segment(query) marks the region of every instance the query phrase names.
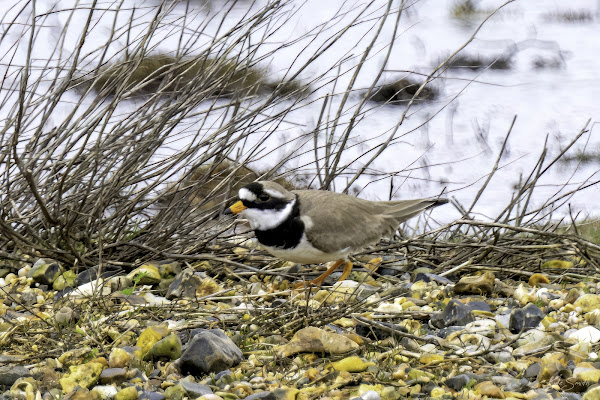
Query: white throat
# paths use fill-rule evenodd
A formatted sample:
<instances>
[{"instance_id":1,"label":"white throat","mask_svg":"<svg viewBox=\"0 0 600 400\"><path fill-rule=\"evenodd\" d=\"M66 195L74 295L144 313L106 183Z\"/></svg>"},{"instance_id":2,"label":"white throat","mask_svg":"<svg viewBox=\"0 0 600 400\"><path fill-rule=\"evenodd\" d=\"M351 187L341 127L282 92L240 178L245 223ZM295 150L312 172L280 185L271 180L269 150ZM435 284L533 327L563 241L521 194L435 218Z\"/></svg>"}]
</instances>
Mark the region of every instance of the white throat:
<instances>
[{"instance_id":1,"label":"white throat","mask_svg":"<svg viewBox=\"0 0 600 400\"><path fill-rule=\"evenodd\" d=\"M242 211L241 213L249 222L253 230L268 230L276 228L286 220L290 215L297 200L294 199L283 208L278 210L268 209L257 209L249 208Z\"/></svg>"}]
</instances>

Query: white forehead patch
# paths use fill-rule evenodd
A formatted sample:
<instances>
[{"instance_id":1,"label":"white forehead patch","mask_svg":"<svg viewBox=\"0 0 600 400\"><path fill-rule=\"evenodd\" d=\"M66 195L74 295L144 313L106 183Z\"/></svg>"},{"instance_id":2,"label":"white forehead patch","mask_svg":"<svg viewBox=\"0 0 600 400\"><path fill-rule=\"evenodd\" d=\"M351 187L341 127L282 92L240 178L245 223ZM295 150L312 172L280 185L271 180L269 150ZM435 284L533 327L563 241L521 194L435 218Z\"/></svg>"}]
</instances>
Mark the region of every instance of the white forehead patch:
<instances>
[{"instance_id":1,"label":"white forehead patch","mask_svg":"<svg viewBox=\"0 0 600 400\"><path fill-rule=\"evenodd\" d=\"M256 195L254 193L249 190L245 188L241 188L238 193L239 198L242 200L252 201L256 201L257 199Z\"/></svg>"}]
</instances>

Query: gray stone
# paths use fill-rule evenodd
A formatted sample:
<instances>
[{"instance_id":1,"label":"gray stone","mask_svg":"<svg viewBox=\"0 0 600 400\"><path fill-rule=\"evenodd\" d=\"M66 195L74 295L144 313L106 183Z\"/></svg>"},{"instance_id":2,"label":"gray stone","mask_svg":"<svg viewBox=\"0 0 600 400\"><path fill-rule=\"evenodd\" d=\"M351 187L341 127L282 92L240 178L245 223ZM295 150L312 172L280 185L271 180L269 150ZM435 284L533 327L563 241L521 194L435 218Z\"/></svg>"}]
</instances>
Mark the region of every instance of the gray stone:
<instances>
[{"instance_id":1,"label":"gray stone","mask_svg":"<svg viewBox=\"0 0 600 400\"><path fill-rule=\"evenodd\" d=\"M469 308L453 298L446 306L443 311L433 314L431 320L432 325L438 328L442 328L450 326L463 326L470 322L474 321L474 318Z\"/></svg>"},{"instance_id":2,"label":"gray stone","mask_svg":"<svg viewBox=\"0 0 600 400\"><path fill-rule=\"evenodd\" d=\"M529 303L524 308L520 309L514 310L511 314L509 322L509 328L510 332L514 334L518 333L522 330L527 331L537 327L544 317L545 316L542 310L533 303Z\"/></svg>"},{"instance_id":3,"label":"gray stone","mask_svg":"<svg viewBox=\"0 0 600 400\"><path fill-rule=\"evenodd\" d=\"M37 295L33 292L24 292L26 293L22 293L19 300L22 305L27 307L36 304L37 300Z\"/></svg>"},{"instance_id":4,"label":"gray stone","mask_svg":"<svg viewBox=\"0 0 600 400\"><path fill-rule=\"evenodd\" d=\"M17 379L22 378L30 377L32 376L29 370L22 366L15 366L8 365L4 366L0 366L0 385L9 386L13 385Z\"/></svg>"},{"instance_id":5,"label":"gray stone","mask_svg":"<svg viewBox=\"0 0 600 400\"><path fill-rule=\"evenodd\" d=\"M474 380L472 374L460 374L462 375L457 375L451 378L446 379L445 384L447 386L452 389L456 391L459 391L473 380Z\"/></svg>"},{"instance_id":6,"label":"gray stone","mask_svg":"<svg viewBox=\"0 0 600 400\"><path fill-rule=\"evenodd\" d=\"M140 394L139 400L163 400L166 398L162 393L154 392L149 392L145 391Z\"/></svg>"},{"instance_id":7,"label":"gray stone","mask_svg":"<svg viewBox=\"0 0 600 400\"><path fill-rule=\"evenodd\" d=\"M222 371L238 364L243 358L242 352L224 332L218 329L198 329L189 342L179 361L179 366L182 373L197 376L207 373Z\"/></svg>"},{"instance_id":8,"label":"gray stone","mask_svg":"<svg viewBox=\"0 0 600 400\"><path fill-rule=\"evenodd\" d=\"M128 377L127 372L124 368L105 368L101 373L99 379L100 383L105 384L121 383L125 381Z\"/></svg>"},{"instance_id":9,"label":"gray stone","mask_svg":"<svg viewBox=\"0 0 600 400\"><path fill-rule=\"evenodd\" d=\"M176 275L172 283L170 284L165 297L170 300L178 298L194 298L196 295L196 290L202 283L202 278L194 273L195 272L193 268L188 268Z\"/></svg>"},{"instance_id":10,"label":"gray stone","mask_svg":"<svg viewBox=\"0 0 600 400\"><path fill-rule=\"evenodd\" d=\"M530 365L529 366L525 371L524 376L526 378L537 378L538 375L541 369L541 364L537 362Z\"/></svg>"},{"instance_id":11,"label":"gray stone","mask_svg":"<svg viewBox=\"0 0 600 400\"><path fill-rule=\"evenodd\" d=\"M265 391L261 392L255 393L244 398L244 400L277 400L277 397L272 393L268 391Z\"/></svg>"},{"instance_id":12,"label":"gray stone","mask_svg":"<svg viewBox=\"0 0 600 400\"><path fill-rule=\"evenodd\" d=\"M210 394L214 394L209 386L197 383L181 380L179 383L187 393L190 398L196 398L205 395Z\"/></svg>"}]
</instances>

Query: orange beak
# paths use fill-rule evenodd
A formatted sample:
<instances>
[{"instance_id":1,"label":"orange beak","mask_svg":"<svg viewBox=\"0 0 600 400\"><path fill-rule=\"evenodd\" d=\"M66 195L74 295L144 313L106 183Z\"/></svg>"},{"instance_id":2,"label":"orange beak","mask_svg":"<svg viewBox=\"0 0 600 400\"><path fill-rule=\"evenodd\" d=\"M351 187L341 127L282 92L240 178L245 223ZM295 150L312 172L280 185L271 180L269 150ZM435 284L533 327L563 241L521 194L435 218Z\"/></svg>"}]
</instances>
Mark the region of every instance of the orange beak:
<instances>
[{"instance_id":1,"label":"orange beak","mask_svg":"<svg viewBox=\"0 0 600 400\"><path fill-rule=\"evenodd\" d=\"M229 211L233 214L237 214L246 209L247 209L246 205L245 207L242 201L238 201L228 208Z\"/></svg>"}]
</instances>

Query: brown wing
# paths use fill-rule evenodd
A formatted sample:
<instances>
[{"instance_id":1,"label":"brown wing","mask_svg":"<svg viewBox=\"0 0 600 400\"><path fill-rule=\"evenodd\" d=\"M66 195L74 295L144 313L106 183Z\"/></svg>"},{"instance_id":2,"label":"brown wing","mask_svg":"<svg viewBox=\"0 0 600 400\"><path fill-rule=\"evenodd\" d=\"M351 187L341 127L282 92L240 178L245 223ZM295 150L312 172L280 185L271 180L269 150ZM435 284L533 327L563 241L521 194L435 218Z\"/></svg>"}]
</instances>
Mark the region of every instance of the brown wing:
<instances>
[{"instance_id":1,"label":"brown wing","mask_svg":"<svg viewBox=\"0 0 600 400\"><path fill-rule=\"evenodd\" d=\"M311 218L313 225L306 233L308 240L321 251L328 252L335 252L349 247L356 250L377 242L384 236L392 234L397 229L399 224L416 215L428 208L437 205L438 200L414 200L387 202L374 202L334 192L307 190L294 191L299 197L301 214Z\"/></svg>"}]
</instances>

